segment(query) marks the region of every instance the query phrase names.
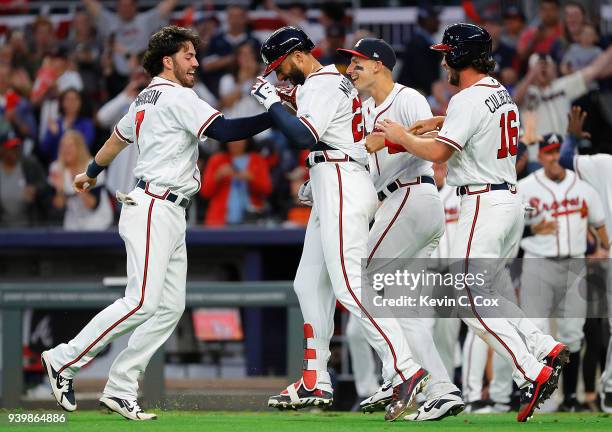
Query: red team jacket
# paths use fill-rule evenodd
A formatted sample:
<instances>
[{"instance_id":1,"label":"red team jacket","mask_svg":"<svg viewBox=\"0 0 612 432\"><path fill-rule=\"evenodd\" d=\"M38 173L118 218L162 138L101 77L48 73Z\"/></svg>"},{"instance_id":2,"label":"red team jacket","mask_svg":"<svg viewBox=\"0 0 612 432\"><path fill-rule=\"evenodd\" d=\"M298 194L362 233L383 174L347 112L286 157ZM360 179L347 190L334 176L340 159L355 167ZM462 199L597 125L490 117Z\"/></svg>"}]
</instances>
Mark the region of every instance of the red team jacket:
<instances>
[{"instance_id":1,"label":"red team jacket","mask_svg":"<svg viewBox=\"0 0 612 432\"><path fill-rule=\"evenodd\" d=\"M231 156L227 153L219 153L212 156L209 160L204 170L202 177L202 187L199 194L203 197L210 200L209 205L205 219L205 225L212 226L221 226L225 225L225 218L231 183L231 179L226 177L219 181L214 180L216 173L220 167L227 164L231 164ZM249 186L249 190L251 202L254 208L262 208L265 202L265 198L272 192L272 185L268 165L264 158L256 153L249 153L249 161L247 166L247 170L252 176Z\"/></svg>"}]
</instances>

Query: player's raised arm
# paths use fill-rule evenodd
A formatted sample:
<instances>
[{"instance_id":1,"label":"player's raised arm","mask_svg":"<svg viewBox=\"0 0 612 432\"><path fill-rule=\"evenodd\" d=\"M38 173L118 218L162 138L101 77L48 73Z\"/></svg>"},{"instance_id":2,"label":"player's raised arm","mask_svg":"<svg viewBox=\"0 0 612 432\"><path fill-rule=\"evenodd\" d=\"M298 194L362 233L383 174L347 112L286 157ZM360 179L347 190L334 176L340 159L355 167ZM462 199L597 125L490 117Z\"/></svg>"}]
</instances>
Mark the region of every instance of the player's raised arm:
<instances>
[{"instance_id":1,"label":"player's raised arm","mask_svg":"<svg viewBox=\"0 0 612 432\"><path fill-rule=\"evenodd\" d=\"M274 123L283 133L289 139L291 143L299 148L311 148L317 141L311 130L301 121L296 117L288 112L282 105L280 96L279 96L275 87L262 77L258 78L252 89L251 94L266 108Z\"/></svg>"},{"instance_id":2,"label":"player's raised arm","mask_svg":"<svg viewBox=\"0 0 612 432\"><path fill-rule=\"evenodd\" d=\"M559 161L560 165L567 169L574 170L574 158L576 155L576 149L580 140L583 135L583 126L588 112L582 110L579 106L573 106L568 115L568 132L565 137L561 148Z\"/></svg>"},{"instance_id":3,"label":"player's raised arm","mask_svg":"<svg viewBox=\"0 0 612 432\"><path fill-rule=\"evenodd\" d=\"M272 118L269 113L263 113L255 116L232 119L227 119L222 116L217 117L204 132L205 135L221 142L229 142L244 139L255 135L273 126Z\"/></svg>"}]
</instances>

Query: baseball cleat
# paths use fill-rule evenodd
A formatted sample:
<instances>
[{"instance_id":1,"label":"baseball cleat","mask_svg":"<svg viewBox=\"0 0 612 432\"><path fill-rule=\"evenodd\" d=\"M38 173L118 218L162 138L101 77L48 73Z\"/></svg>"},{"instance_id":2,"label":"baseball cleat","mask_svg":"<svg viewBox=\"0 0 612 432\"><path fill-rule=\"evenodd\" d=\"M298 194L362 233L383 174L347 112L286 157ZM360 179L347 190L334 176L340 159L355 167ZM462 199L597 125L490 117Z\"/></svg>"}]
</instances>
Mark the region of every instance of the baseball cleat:
<instances>
[{"instance_id":1,"label":"baseball cleat","mask_svg":"<svg viewBox=\"0 0 612 432\"><path fill-rule=\"evenodd\" d=\"M268 407L272 408L276 408L280 410L291 409L295 410L310 407L319 407L324 409L329 407L333 402L333 397L332 393L327 391L316 388L312 390L306 389L303 383L303 378L295 383L290 385L284 390L280 394L270 397L268 401Z\"/></svg>"},{"instance_id":2,"label":"baseball cleat","mask_svg":"<svg viewBox=\"0 0 612 432\"><path fill-rule=\"evenodd\" d=\"M393 393L393 388L390 382L385 382L376 392L376 393L362 401L359 406L360 410L364 413L372 413L378 411L384 411L387 405L391 402Z\"/></svg>"},{"instance_id":3,"label":"baseball cleat","mask_svg":"<svg viewBox=\"0 0 612 432\"><path fill-rule=\"evenodd\" d=\"M44 351L41 355L41 360L43 367L47 373L53 396L54 396L59 406L66 411L71 412L75 411L77 408L73 387L73 379L69 379L62 376L52 367L48 357L48 351Z\"/></svg>"},{"instance_id":4,"label":"baseball cleat","mask_svg":"<svg viewBox=\"0 0 612 432\"><path fill-rule=\"evenodd\" d=\"M403 419L411 421L428 421L441 420L446 417L451 416L455 416L462 412L465 408L465 404L462 399L461 391L455 391L427 401L414 413L408 415Z\"/></svg>"},{"instance_id":5,"label":"baseball cleat","mask_svg":"<svg viewBox=\"0 0 612 432\"><path fill-rule=\"evenodd\" d=\"M146 413L141 409L136 401L131 402L125 399L108 396L103 396L100 400L100 405L107 408L109 411L117 413L129 420L141 421L156 420L158 415L151 413Z\"/></svg>"},{"instance_id":6,"label":"baseball cleat","mask_svg":"<svg viewBox=\"0 0 612 432\"><path fill-rule=\"evenodd\" d=\"M545 392L551 391L544 395L545 399L549 398L557 387L558 383L563 367L569 363L570 359L570 352L566 345L558 343L544 359L545 364L553 369L553 376L554 382L551 383L554 385L549 385Z\"/></svg>"},{"instance_id":7,"label":"baseball cleat","mask_svg":"<svg viewBox=\"0 0 612 432\"><path fill-rule=\"evenodd\" d=\"M550 352L544 359L545 364L553 369L553 373L556 375L560 374L561 370L565 365L569 363L570 359L570 352L566 345L558 343Z\"/></svg>"},{"instance_id":8,"label":"baseball cleat","mask_svg":"<svg viewBox=\"0 0 612 432\"><path fill-rule=\"evenodd\" d=\"M540 404L550 397L556 388L558 381L553 375L553 369L545 365L534 382L530 382L527 386L521 389L521 393L520 408L517 417L517 421L522 422L528 421L532 416L535 409L539 408Z\"/></svg>"},{"instance_id":9,"label":"baseball cleat","mask_svg":"<svg viewBox=\"0 0 612 432\"><path fill-rule=\"evenodd\" d=\"M392 401L387 408L385 416L385 420L390 421L394 421L415 411L416 411L416 396L424 387L430 378L429 372L421 368L407 380L396 386L393 389Z\"/></svg>"}]
</instances>

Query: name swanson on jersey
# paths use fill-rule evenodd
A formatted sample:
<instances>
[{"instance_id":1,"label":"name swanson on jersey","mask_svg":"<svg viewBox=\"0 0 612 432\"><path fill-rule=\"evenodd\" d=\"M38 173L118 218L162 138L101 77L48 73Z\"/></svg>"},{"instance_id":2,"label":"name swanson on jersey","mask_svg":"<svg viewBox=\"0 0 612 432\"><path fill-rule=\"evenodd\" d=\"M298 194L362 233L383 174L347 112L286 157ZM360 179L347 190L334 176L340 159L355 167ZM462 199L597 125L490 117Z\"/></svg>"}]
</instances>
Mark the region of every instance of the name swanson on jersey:
<instances>
[{"instance_id":1,"label":"name swanson on jersey","mask_svg":"<svg viewBox=\"0 0 612 432\"><path fill-rule=\"evenodd\" d=\"M506 89L502 89L497 91L497 92L492 94L487 98L485 100L485 104L488 108L491 113L494 113L498 109L503 106L507 104L511 104L516 105L509 93Z\"/></svg>"},{"instance_id":2,"label":"name swanson on jersey","mask_svg":"<svg viewBox=\"0 0 612 432\"><path fill-rule=\"evenodd\" d=\"M154 89L148 91L144 91L138 95L135 101L135 104L137 107L146 104L151 104L155 105L160 96L161 96L162 92Z\"/></svg>"}]
</instances>

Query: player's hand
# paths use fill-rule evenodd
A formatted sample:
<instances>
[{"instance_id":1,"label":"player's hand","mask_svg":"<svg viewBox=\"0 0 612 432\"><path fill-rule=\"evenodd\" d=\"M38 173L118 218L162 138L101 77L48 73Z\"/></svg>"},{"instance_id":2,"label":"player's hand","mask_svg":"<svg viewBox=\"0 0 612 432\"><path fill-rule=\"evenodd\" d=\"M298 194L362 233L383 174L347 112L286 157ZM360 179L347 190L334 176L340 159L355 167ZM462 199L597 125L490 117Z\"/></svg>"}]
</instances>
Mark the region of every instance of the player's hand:
<instances>
[{"instance_id":1,"label":"player's hand","mask_svg":"<svg viewBox=\"0 0 612 432\"><path fill-rule=\"evenodd\" d=\"M79 173L75 178L73 182L73 187L75 191L80 193L88 191L93 188L96 184L97 180L96 178L91 178L86 175L86 173Z\"/></svg>"},{"instance_id":2,"label":"player's hand","mask_svg":"<svg viewBox=\"0 0 612 432\"><path fill-rule=\"evenodd\" d=\"M297 86L290 87L288 86L283 86L281 87L276 87L276 91L281 100L283 104L287 105L297 112Z\"/></svg>"},{"instance_id":3,"label":"player's hand","mask_svg":"<svg viewBox=\"0 0 612 432\"><path fill-rule=\"evenodd\" d=\"M376 124L375 127L381 130L385 135L385 138L390 141L394 143L401 143L407 135L406 129L400 124L392 121L388 119L383 120L383 121Z\"/></svg>"},{"instance_id":4,"label":"player's hand","mask_svg":"<svg viewBox=\"0 0 612 432\"><path fill-rule=\"evenodd\" d=\"M374 132L371 134L367 135L366 139L366 143L365 145L368 153L374 153L380 150L385 147L385 137L384 133L380 132Z\"/></svg>"},{"instance_id":5,"label":"player's hand","mask_svg":"<svg viewBox=\"0 0 612 432\"><path fill-rule=\"evenodd\" d=\"M573 106L568 114L568 126L567 130L568 134L573 135L579 139L586 138L590 137L590 134L583 132L583 128L585 120L587 116L587 112L582 110L580 106Z\"/></svg>"},{"instance_id":6,"label":"player's hand","mask_svg":"<svg viewBox=\"0 0 612 432\"><path fill-rule=\"evenodd\" d=\"M558 225L556 220L546 221L548 220L543 220L536 224L532 225L531 230L534 234L543 235L551 235L556 234L558 229Z\"/></svg>"},{"instance_id":7,"label":"player's hand","mask_svg":"<svg viewBox=\"0 0 612 432\"><path fill-rule=\"evenodd\" d=\"M415 122L408 128L408 132L417 135L421 135L428 132L440 130L445 118L444 116L437 116L429 119L421 120Z\"/></svg>"},{"instance_id":8,"label":"player's hand","mask_svg":"<svg viewBox=\"0 0 612 432\"><path fill-rule=\"evenodd\" d=\"M255 99L263 105L268 110L272 104L278 102L282 102L276 91L276 88L271 84L263 77L259 76L252 87L251 93Z\"/></svg>"},{"instance_id":9,"label":"player's hand","mask_svg":"<svg viewBox=\"0 0 612 432\"><path fill-rule=\"evenodd\" d=\"M300 186L298 193L298 199L300 203L304 205L311 206L313 205L313 200L312 191L310 183L310 181L308 180Z\"/></svg>"}]
</instances>

